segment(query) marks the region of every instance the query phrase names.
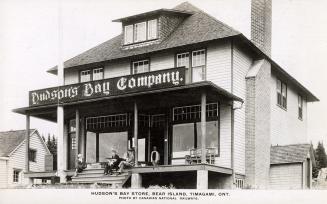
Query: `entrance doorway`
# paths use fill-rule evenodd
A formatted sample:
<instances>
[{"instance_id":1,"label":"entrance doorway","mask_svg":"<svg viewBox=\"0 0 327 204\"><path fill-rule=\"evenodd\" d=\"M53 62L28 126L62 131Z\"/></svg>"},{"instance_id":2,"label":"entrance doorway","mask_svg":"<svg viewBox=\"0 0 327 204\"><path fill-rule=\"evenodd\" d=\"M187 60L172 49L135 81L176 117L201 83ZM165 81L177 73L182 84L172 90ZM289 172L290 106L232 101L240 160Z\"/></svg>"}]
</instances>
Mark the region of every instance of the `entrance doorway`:
<instances>
[{"instance_id":1,"label":"entrance doorway","mask_svg":"<svg viewBox=\"0 0 327 204\"><path fill-rule=\"evenodd\" d=\"M164 136L165 132L164 127L159 127L155 128L151 128L150 132L151 138L150 136L149 154L149 161L151 161L150 155L151 157L151 152L153 151L153 147L156 147L157 151L159 152L160 156L159 164L161 165L164 164Z\"/></svg>"}]
</instances>

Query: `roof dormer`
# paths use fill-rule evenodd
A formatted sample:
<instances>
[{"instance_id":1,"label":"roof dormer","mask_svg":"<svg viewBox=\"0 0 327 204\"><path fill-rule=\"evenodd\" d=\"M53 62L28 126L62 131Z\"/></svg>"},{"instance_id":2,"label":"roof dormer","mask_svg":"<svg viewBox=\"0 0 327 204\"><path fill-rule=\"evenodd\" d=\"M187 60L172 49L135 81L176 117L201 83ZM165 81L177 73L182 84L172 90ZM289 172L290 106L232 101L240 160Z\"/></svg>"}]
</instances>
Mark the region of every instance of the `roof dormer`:
<instances>
[{"instance_id":1,"label":"roof dormer","mask_svg":"<svg viewBox=\"0 0 327 204\"><path fill-rule=\"evenodd\" d=\"M172 9L160 9L152 11L131 16L113 20L113 22L121 22L123 35L122 46L123 49L129 49L146 46L153 44L158 44L168 36L184 19L193 13Z\"/></svg>"}]
</instances>

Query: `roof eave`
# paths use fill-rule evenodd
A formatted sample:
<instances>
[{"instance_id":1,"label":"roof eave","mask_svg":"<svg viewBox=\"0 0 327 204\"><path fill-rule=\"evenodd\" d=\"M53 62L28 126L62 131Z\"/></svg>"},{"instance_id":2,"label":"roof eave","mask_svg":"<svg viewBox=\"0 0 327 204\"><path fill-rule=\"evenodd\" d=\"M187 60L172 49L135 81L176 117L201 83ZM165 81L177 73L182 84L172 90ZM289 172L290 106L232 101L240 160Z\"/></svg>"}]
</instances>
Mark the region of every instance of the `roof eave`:
<instances>
[{"instance_id":1,"label":"roof eave","mask_svg":"<svg viewBox=\"0 0 327 204\"><path fill-rule=\"evenodd\" d=\"M262 56L270 62L274 68L275 68L284 75L292 82L297 86L306 94L307 98L307 102L317 102L320 100L312 93L299 82L288 73L286 71L267 55L257 47L253 44L254 43L242 34L240 34L233 37L238 37L249 46L258 54Z\"/></svg>"},{"instance_id":2,"label":"roof eave","mask_svg":"<svg viewBox=\"0 0 327 204\"><path fill-rule=\"evenodd\" d=\"M191 12L184 11L173 9L158 9L156 10L155 10L138 14L125 17L117 19L112 20L112 22L123 22L135 19L142 18L149 15L155 15L163 13L167 13L176 14L184 16L188 16L194 14Z\"/></svg>"}]
</instances>

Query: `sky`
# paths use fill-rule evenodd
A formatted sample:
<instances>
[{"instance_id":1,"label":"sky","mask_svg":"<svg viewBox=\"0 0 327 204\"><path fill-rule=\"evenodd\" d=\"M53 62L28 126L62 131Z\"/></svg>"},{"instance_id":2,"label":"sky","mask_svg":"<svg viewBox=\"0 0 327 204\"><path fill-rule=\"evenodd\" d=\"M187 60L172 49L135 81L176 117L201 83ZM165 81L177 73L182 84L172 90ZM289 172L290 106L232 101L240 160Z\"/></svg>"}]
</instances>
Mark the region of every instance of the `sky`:
<instances>
[{"instance_id":1,"label":"sky","mask_svg":"<svg viewBox=\"0 0 327 204\"><path fill-rule=\"evenodd\" d=\"M58 58L58 2L53 0L0 0L0 131L12 130L25 128L25 116L11 112L12 109L28 106L28 91L38 89L55 86L57 82L56 76L45 72L57 64ZM325 10L327 4L327 0L273 0L272 25L272 59L280 65L319 98L321 102L308 104L308 139L316 146L317 141L323 141L327 145L327 93L325 87L327 87L327 71L325 63L327 44L327 14ZM140 0L136 1L128 0L71 0L62 2L63 30L63 53L64 59L68 59L101 43L121 33L121 24L112 22L113 19L161 8L171 8L186 0ZM250 0L188 0L191 3L250 38ZM31 118L31 128L37 128L41 134L56 133L56 124L42 120Z\"/></svg>"}]
</instances>

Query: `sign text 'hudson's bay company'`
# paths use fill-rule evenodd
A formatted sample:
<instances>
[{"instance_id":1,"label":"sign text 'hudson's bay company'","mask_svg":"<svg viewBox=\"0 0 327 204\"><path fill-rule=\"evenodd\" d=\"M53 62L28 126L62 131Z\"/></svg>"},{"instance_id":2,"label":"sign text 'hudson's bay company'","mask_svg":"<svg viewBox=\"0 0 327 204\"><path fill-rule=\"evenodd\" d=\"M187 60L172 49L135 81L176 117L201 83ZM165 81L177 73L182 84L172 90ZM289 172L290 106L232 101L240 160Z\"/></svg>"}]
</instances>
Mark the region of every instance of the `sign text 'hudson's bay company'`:
<instances>
[{"instance_id":1,"label":"sign text 'hudson's bay company'","mask_svg":"<svg viewBox=\"0 0 327 204\"><path fill-rule=\"evenodd\" d=\"M30 91L29 96L29 102L30 106L45 105L60 103L67 103L82 100L117 95L135 92L166 88L183 85L185 84L185 68L175 68L173 69L169 69L132 75L125 76L95 81L50 88L40 90Z\"/></svg>"}]
</instances>

